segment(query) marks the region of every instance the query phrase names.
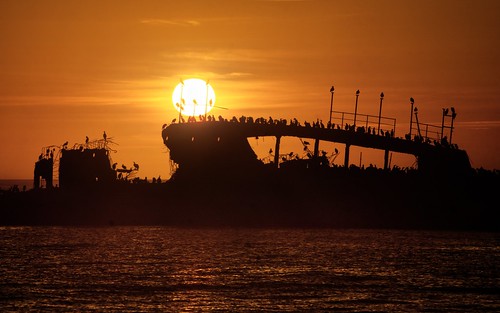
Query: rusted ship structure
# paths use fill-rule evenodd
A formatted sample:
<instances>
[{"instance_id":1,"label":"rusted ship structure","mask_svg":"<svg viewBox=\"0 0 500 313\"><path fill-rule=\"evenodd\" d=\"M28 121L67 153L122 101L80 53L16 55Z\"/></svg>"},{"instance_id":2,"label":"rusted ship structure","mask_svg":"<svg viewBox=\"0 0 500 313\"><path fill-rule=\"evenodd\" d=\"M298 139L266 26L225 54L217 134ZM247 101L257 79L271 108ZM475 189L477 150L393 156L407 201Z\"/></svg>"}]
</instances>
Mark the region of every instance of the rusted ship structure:
<instances>
[{"instance_id":1,"label":"rusted ship structure","mask_svg":"<svg viewBox=\"0 0 500 313\"><path fill-rule=\"evenodd\" d=\"M93 140L91 142L87 136L85 143L77 143L69 148L67 142L60 146L53 145L42 148L34 169L34 178L33 189L45 188L49 189L54 188L54 181L59 182L56 187L69 188L83 188L97 184L105 186L122 179L128 180L133 178L138 170L138 165L134 163L133 167L127 167L123 164L121 168L117 168L117 163L112 163L111 153L116 151L110 147L115 143L106 137L104 132L103 139Z\"/></svg>"},{"instance_id":2,"label":"rusted ship structure","mask_svg":"<svg viewBox=\"0 0 500 313\"><path fill-rule=\"evenodd\" d=\"M442 125L421 124L412 98L410 128L404 137L396 137L396 119L330 110L330 118L326 124L319 120L312 123L284 119L241 117L228 119L207 115L162 125L161 137L169 152L173 175L167 182L153 184L134 177L139 165L117 167L111 159L111 141L104 133L103 138L81 144L43 147L34 169L34 189L25 192L1 193L0 221L7 225L158 225L196 227L336 227L498 230L498 211L493 205L500 182L498 171L485 171L472 168L467 153L452 142L453 122L456 116L454 109L443 109ZM383 167L355 167L350 160L350 149L355 146L384 151ZM258 157L249 143L249 138L272 137L274 144L268 161ZM401 153L416 157L416 166L408 170L390 165L390 153ZM341 164L334 164L320 148L321 142L332 142L343 147L336 155L342 155ZM303 145L304 155L281 152L283 137L298 138Z\"/></svg>"},{"instance_id":3,"label":"rusted ship structure","mask_svg":"<svg viewBox=\"0 0 500 313\"><path fill-rule=\"evenodd\" d=\"M242 172L253 172L268 167L279 169L330 167L331 165L319 149L320 141L339 143L344 145L344 168L349 168L350 146L384 150L383 170L389 170L389 154L393 152L413 155L417 161L417 170L421 173L439 176L462 176L471 174L472 168L466 151L459 149L457 145L451 144L443 132L445 125L432 138L429 133L421 134L419 123L414 137L410 133L404 138L395 137L395 122L390 129L382 130L369 121L370 116L360 115L359 117L367 120L360 125L345 123L347 112L333 112L342 115L342 122L338 125L331 122L324 126L321 122L310 123L306 122L302 125L296 120L254 118L242 117L228 120L221 117L217 119L211 117L184 123L176 123L163 127L162 136L164 143L170 150L170 157L179 167L178 172L187 172L193 175L214 170L219 173L230 172L232 176ZM281 137L293 137L314 141L314 147L306 158L288 158L286 154L280 154ZM273 137L275 142L273 160L267 164L258 159L247 140L254 137Z\"/></svg>"}]
</instances>

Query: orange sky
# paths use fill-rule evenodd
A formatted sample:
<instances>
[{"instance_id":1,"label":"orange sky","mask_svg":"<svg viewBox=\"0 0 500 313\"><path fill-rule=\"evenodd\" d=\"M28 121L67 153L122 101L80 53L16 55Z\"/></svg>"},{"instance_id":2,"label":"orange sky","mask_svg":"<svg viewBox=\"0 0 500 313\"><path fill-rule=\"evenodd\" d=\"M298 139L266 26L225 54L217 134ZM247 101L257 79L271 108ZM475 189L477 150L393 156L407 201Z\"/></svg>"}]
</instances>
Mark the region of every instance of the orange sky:
<instances>
[{"instance_id":1,"label":"orange sky","mask_svg":"<svg viewBox=\"0 0 500 313\"><path fill-rule=\"evenodd\" d=\"M440 125L441 108L454 106L458 113L453 141L468 152L473 167L500 168L500 108L498 102L500 95L500 1L479 1L439 0L425 1L383 0L369 1L301 0L146 1L0 0L0 142L0 178L32 178L34 165L42 146L83 143L86 137L99 140L104 130L118 144L112 158L120 164L140 163L140 177L169 176L170 171L167 152L160 135L162 125L178 116L171 102L171 95L180 78L196 77L209 80L216 92L217 104L230 110L212 110L213 115L288 118L296 117L301 121L328 120L331 86L335 86L335 110L353 112L356 89L361 90L357 113L378 115L379 93L385 93L383 115L397 119L396 135L402 137L408 130L410 109L409 98L414 97L421 122Z\"/></svg>"}]
</instances>

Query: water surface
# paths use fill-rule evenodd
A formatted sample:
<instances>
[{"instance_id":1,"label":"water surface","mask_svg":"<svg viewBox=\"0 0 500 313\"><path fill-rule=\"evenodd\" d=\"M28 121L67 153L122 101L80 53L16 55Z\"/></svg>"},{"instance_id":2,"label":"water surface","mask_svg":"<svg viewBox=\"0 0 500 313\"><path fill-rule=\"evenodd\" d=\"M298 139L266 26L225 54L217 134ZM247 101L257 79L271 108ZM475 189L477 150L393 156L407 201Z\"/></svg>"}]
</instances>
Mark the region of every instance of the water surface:
<instances>
[{"instance_id":1,"label":"water surface","mask_svg":"<svg viewBox=\"0 0 500 313\"><path fill-rule=\"evenodd\" d=\"M295 312L299 311L374 312L491 312L500 310L499 235L494 233L362 230L296 229L188 229L152 227L67 228L63 227L2 227L0 231L0 312L34 311L57 312L84 312L95 311L118 312L235 312Z\"/></svg>"}]
</instances>

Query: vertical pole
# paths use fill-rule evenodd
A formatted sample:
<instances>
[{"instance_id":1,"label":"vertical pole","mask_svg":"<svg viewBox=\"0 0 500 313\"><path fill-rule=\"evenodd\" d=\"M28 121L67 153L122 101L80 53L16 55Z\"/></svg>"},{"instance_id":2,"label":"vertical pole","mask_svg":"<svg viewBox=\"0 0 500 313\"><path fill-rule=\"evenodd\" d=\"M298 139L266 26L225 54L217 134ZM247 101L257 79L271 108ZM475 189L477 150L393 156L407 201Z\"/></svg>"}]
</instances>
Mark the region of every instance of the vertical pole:
<instances>
[{"instance_id":1,"label":"vertical pole","mask_svg":"<svg viewBox=\"0 0 500 313\"><path fill-rule=\"evenodd\" d=\"M276 136L275 153L274 159L275 167L278 168L279 166L279 160L280 142L281 136Z\"/></svg>"},{"instance_id":2,"label":"vertical pole","mask_svg":"<svg viewBox=\"0 0 500 313\"><path fill-rule=\"evenodd\" d=\"M410 120L410 124L409 135L411 141L412 125L413 114L414 104L414 99L412 98L410 98L411 108Z\"/></svg>"},{"instance_id":3,"label":"vertical pole","mask_svg":"<svg viewBox=\"0 0 500 313\"><path fill-rule=\"evenodd\" d=\"M330 109L329 122L331 123L332 118L333 106L333 102L334 90L334 86L331 86L330 92L331 94L331 102Z\"/></svg>"},{"instance_id":4,"label":"vertical pole","mask_svg":"<svg viewBox=\"0 0 500 313\"><path fill-rule=\"evenodd\" d=\"M444 123L445 117L447 114L446 110L444 107L442 110L442 120L441 133L440 137L441 141L443 139L444 127Z\"/></svg>"},{"instance_id":5,"label":"vertical pole","mask_svg":"<svg viewBox=\"0 0 500 313\"><path fill-rule=\"evenodd\" d=\"M378 125L378 129L377 133L379 136L380 132L381 115L382 107L382 103L384 98L384 94L383 91L380 95L380 103L379 108Z\"/></svg>"},{"instance_id":6,"label":"vertical pole","mask_svg":"<svg viewBox=\"0 0 500 313\"><path fill-rule=\"evenodd\" d=\"M208 85L209 87L208 82L207 80L206 85L206 92L205 107L205 120L206 122L208 107Z\"/></svg>"},{"instance_id":7,"label":"vertical pole","mask_svg":"<svg viewBox=\"0 0 500 313\"><path fill-rule=\"evenodd\" d=\"M181 120L181 111L182 113L184 103L183 94L184 83L182 79L181 80L181 85L182 83L181 90L180 100L179 113L179 121L178 121L180 124Z\"/></svg>"},{"instance_id":8,"label":"vertical pole","mask_svg":"<svg viewBox=\"0 0 500 313\"><path fill-rule=\"evenodd\" d=\"M346 144L345 151L344 165L345 169L347 169L349 164L349 156L350 144Z\"/></svg>"},{"instance_id":9,"label":"vertical pole","mask_svg":"<svg viewBox=\"0 0 500 313\"><path fill-rule=\"evenodd\" d=\"M389 161L389 150L385 150L384 157L384 170L387 170L389 166L388 167Z\"/></svg>"},{"instance_id":10,"label":"vertical pole","mask_svg":"<svg viewBox=\"0 0 500 313\"><path fill-rule=\"evenodd\" d=\"M450 137L449 144L453 143L452 142L453 125L454 120L453 117L451 121L450 133Z\"/></svg>"},{"instance_id":11,"label":"vertical pole","mask_svg":"<svg viewBox=\"0 0 500 313\"><path fill-rule=\"evenodd\" d=\"M449 143L451 146L452 141L452 137L454 120L456 117L456 113L454 107L452 107L451 110L452 111L451 120L450 137Z\"/></svg>"},{"instance_id":12,"label":"vertical pole","mask_svg":"<svg viewBox=\"0 0 500 313\"><path fill-rule=\"evenodd\" d=\"M414 109L415 113L415 117L417 125L417 129L419 137L421 137L420 126L419 127L418 114L418 109L416 108Z\"/></svg>"},{"instance_id":13,"label":"vertical pole","mask_svg":"<svg viewBox=\"0 0 500 313\"><path fill-rule=\"evenodd\" d=\"M318 157L319 153L319 144L320 140L319 139L315 139L314 150L314 157Z\"/></svg>"},{"instance_id":14,"label":"vertical pole","mask_svg":"<svg viewBox=\"0 0 500 313\"><path fill-rule=\"evenodd\" d=\"M358 89L356 92L355 112L354 113L354 129L356 126L356 117L357 113L358 99L360 92Z\"/></svg>"}]
</instances>

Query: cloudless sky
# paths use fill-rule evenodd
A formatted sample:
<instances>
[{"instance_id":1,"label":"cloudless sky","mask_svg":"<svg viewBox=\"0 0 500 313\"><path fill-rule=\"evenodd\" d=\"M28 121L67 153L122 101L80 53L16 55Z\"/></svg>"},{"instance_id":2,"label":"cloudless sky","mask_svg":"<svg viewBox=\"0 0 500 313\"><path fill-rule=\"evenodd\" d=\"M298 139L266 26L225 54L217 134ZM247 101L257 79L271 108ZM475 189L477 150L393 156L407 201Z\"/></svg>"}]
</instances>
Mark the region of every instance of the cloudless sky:
<instances>
[{"instance_id":1,"label":"cloudless sky","mask_svg":"<svg viewBox=\"0 0 500 313\"><path fill-rule=\"evenodd\" d=\"M168 178L170 171L168 154L161 138L161 126L179 116L171 103L171 95L179 80L194 77L209 80L216 93L216 104L229 110L215 109L210 113L228 118L244 115L256 117L297 118L301 121L328 120L330 104L330 86L335 85L334 110L354 112L355 90L361 90L357 113L378 115L380 91L384 93L383 115L397 119L396 136L403 137L409 127L410 97L414 97L421 122L440 125L442 108L454 107L458 113L452 140L468 153L474 168L500 169L500 105L500 1L470 0L434 0L430 1L380 0L372 1L296 0L149 1L105 0L94 1L58 0L0 0L0 178L32 178L35 163L43 146L82 143L86 137L100 139L104 130L116 143L113 161L131 166L134 161L140 164L139 176Z\"/></svg>"}]
</instances>

